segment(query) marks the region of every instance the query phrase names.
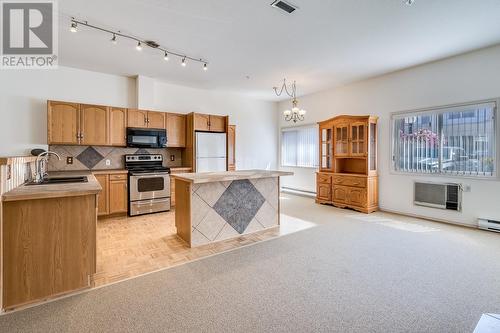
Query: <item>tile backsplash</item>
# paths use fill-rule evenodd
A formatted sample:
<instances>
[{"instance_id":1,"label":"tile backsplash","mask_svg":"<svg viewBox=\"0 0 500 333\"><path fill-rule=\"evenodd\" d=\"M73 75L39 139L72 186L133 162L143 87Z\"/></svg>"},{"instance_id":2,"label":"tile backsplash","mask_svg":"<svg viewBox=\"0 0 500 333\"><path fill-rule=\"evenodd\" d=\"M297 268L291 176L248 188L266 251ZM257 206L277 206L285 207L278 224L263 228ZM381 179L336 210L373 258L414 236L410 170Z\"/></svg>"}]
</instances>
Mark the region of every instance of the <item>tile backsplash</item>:
<instances>
[{"instance_id":1,"label":"tile backsplash","mask_svg":"<svg viewBox=\"0 0 500 333\"><path fill-rule=\"evenodd\" d=\"M163 166L172 167L178 167L182 166L182 149L178 148L171 148L153 149L116 147L98 146L79 146L57 145L50 145L49 150L58 153L62 160L58 160L54 155L49 158L48 169L50 171L92 170L101 170L124 169L124 154L138 154L143 153L148 154L163 154ZM67 164L67 157L72 157L73 164ZM171 162L170 158L171 154L175 156L175 160ZM109 165L105 165L107 160L109 160Z\"/></svg>"}]
</instances>

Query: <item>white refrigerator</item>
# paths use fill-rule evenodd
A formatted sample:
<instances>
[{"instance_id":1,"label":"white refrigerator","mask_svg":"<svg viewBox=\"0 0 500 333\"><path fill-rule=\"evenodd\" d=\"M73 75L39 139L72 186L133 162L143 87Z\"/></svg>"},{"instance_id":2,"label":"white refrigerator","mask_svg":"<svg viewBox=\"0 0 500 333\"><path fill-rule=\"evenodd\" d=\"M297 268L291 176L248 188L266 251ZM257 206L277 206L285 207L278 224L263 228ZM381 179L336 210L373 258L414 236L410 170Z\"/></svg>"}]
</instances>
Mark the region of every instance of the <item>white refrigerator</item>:
<instances>
[{"instance_id":1,"label":"white refrigerator","mask_svg":"<svg viewBox=\"0 0 500 333\"><path fill-rule=\"evenodd\" d=\"M226 133L214 133L196 132L196 172L209 172L226 171L227 156L226 155Z\"/></svg>"}]
</instances>

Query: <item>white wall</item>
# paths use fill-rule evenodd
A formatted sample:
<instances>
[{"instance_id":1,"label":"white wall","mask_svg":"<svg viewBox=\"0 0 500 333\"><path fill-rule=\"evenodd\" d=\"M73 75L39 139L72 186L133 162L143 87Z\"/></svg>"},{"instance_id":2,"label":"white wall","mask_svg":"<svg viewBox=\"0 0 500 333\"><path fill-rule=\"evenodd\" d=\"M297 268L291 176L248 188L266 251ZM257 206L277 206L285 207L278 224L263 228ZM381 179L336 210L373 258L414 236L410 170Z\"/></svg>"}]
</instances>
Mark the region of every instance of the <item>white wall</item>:
<instances>
[{"instance_id":1,"label":"white wall","mask_svg":"<svg viewBox=\"0 0 500 333\"><path fill-rule=\"evenodd\" d=\"M306 122L316 122L341 114L352 114L357 115L370 114L379 116L378 154L379 152L380 207L384 209L451 221L465 224L476 225L476 217L483 216L500 219L500 182L488 180L477 180L426 176L422 177L407 175L395 175L390 172L390 114L394 112L500 97L500 46L467 54L348 85L343 87L309 95L299 98L300 106L307 110ZM412 202L412 184L415 179L444 180L458 181L471 185L471 192L463 193L463 211L460 213L414 206ZM283 177L283 185L314 191L314 169L299 169L294 177ZM289 108L289 102L280 102L279 110ZM280 120L280 126L290 126L290 123Z\"/></svg>"},{"instance_id":2,"label":"white wall","mask_svg":"<svg viewBox=\"0 0 500 333\"><path fill-rule=\"evenodd\" d=\"M268 168L273 169L277 168L278 144L278 120L277 103L256 100L240 95L192 88L156 81L154 85L154 109L173 112L184 113L194 112L229 115L230 124L236 125L236 169ZM139 100L139 105L147 105L151 102Z\"/></svg>"},{"instance_id":3,"label":"white wall","mask_svg":"<svg viewBox=\"0 0 500 333\"><path fill-rule=\"evenodd\" d=\"M0 156L8 156L25 155L33 148L38 147L47 148L47 130L46 103L47 99L100 104L127 107L135 107L135 79L64 67L54 70L2 70L0 74Z\"/></svg>"}]
</instances>

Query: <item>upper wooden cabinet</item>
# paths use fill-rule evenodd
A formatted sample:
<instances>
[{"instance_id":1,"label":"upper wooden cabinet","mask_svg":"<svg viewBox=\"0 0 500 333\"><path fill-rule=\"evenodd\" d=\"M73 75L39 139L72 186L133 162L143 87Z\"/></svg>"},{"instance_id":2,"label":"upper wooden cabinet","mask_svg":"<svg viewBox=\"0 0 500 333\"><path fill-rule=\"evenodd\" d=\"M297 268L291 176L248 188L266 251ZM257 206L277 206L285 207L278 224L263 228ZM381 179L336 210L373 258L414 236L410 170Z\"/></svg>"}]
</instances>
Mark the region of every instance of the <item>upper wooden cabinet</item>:
<instances>
[{"instance_id":1,"label":"upper wooden cabinet","mask_svg":"<svg viewBox=\"0 0 500 333\"><path fill-rule=\"evenodd\" d=\"M147 111L143 110L132 109L128 109L127 122L127 126L130 127L143 128L147 128Z\"/></svg>"},{"instance_id":2,"label":"upper wooden cabinet","mask_svg":"<svg viewBox=\"0 0 500 333\"><path fill-rule=\"evenodd\" d=\"M222 133L226 132L226 116L222 116L202 114L194 113L194 131L198 131L221 132Z\"/></svg>"},{"instance_id":3,"label":"upper wooden cabinet","mask_svg":"<svg viewBox=\"0 0 500 333\"><path fill-rule=\"evenodd\" d=\"M165 117L166 113L164 112L160 112L148 111L147 114L147 120L148 128L153 128L164 129L165 127Z\"/></svg>"},{"instance_id":4,"label":"upper wooden cabinet","mask_svg":"<svg viewBox=\"0 0 500 333\"><path fill-rule=\"evenodd\" d=\"M79 129L80 109L79 104L55 101L47 101L47 136L48 144L79 144Z\"/></svg>"},{"instance_id":5,"label":"upper wooden cabinet","mask_svg":"<svg viewBox=\"0 0 500 333\"><path fill-rule=\"evenodd\" d=\"M126 138L127 116L127 109L123 108L119 108L111 107L109 112L110 114L110 131L109 135L110 139L110 146L126 146Z\"/></svg>"},{"instance_id":6,"label":"upper wooden cabinet","mask_svg":"<svg viewBox=\"0 0 500 333\"><path fill-rule=\"evenodd\" d=\"M228 168L227 166L228 171L232 171L235 170L235 146L236 130L236 126L234 125L228 125L227 140L227 160Z\"/></svg>"},{"instance_id":7,"label":"upper wooden cabinet","mask_svg":"<svg viewBox=\"0 0 500 333\"><path fill-rule=\"evenodd\" d=\"M162 129L165 128L165 114L167 113L161 112L150 111L134 109L128 109L128 118L127 125L128 127L143 128L158 128Z\"/></svg>"},{"instance_id":8,"label":"upper wooden cabinet","mask_svg":"<svg viewBox=\"0 0 500 333\"><path fill-rule=\"evenodd\" d=\"M108 145L109 125L109 108L106 106L88 105L82 104L80 107L80 144L87 145Z\"/></svg>"},{"instance_id":9,"label":"upper wooden cabinet","mask_svg":"<svg viewBox=\"0 0 500 333\"><path fill-rule=\"evenodd\" d=\"M167 113L166 116L167 145L167 147L186 147L186 115L180 114Z\"/></svg>"},{"instance_id":10,"label":"upper wooden cabinet","mask_svg":"<svg viewBox=\"0 0 500 333\"><path fill-rule=\"evenodd\" d=\"M210 129L210 116L205 114L200 114L196 113L195 115L194 113L194 130L201 131L209 131Z\"/></svg>"},{"instance_id":11,"label":"upper wooden cabinet","mask_svg":"<svg viewBox=\"0 0 500 333\"><path fill-rule=\"evenodd\" d=\"M209 118L209 123L210 131L213 132L226 132L226 118L227 117L223 116L210 115Z\"/></svg>"}]
</instances>

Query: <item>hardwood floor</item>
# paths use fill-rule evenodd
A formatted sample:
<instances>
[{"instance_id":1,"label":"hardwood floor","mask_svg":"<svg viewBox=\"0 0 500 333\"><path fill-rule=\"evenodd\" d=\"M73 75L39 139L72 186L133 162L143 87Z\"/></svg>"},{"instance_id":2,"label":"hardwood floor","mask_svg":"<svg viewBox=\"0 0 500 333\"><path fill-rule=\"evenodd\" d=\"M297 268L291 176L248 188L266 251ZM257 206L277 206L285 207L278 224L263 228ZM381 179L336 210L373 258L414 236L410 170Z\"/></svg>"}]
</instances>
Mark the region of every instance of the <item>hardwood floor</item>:
<instances>
[{"instance_id":1,"label":"hardwood floor","mask_svg":"<svg viewBox=\"0 0 500 333\"><path fill-rule=\"evenodd\" d=\"M119 217L99 219L97 225L97 272L94 278L95 286L100 286L158 270L178 265L194 260L265 240L277 237L314 226L315 224L285 215L281 215L281 226L223 241L194 248L189 248L186 243L176 236L174 211L169 212L133 217Z\"/></svg>"}]
</instances>

